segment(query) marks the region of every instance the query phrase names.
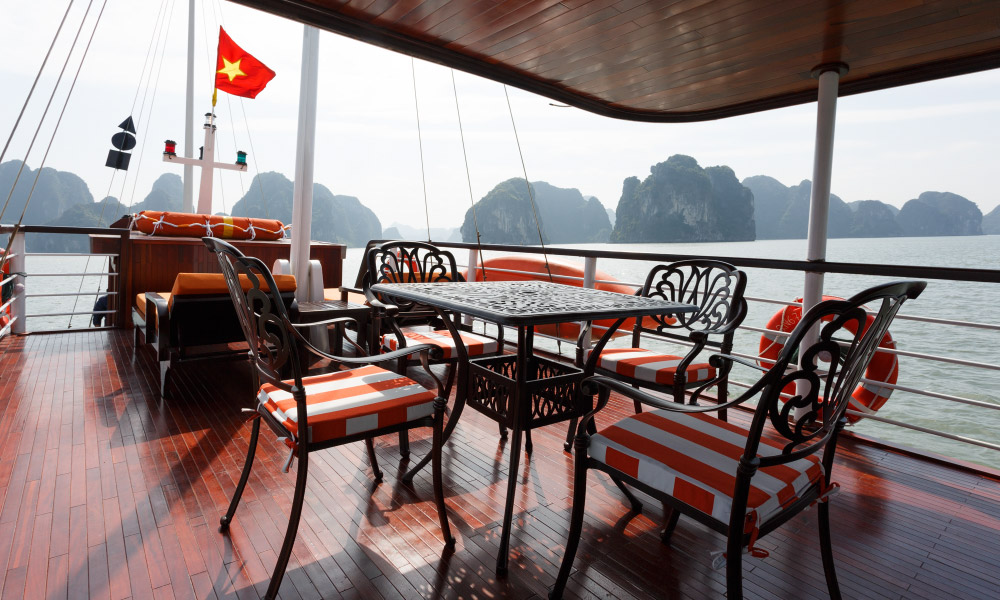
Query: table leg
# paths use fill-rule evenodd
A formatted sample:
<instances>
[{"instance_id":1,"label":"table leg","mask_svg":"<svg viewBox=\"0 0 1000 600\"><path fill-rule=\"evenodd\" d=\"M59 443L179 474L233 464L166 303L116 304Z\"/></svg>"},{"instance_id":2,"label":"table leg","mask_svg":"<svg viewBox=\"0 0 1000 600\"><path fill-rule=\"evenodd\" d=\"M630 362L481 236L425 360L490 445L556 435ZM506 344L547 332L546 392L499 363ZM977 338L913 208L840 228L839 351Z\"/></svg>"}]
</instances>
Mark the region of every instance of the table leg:
<instances>
[{"instance_id":1,"label":"table leg","mask_svg":"<svg viewBox=\"0 0 1000 600\"><path fill-rule=\"evenodd\" d=\"M514 427L511 438L507 493L499 548L496 567L496 576L501 577L506 576L508 567L509 541L512 522L514 500L517 486L520 450L522 431L519 427Z\"/></svg>"}]
</instances>

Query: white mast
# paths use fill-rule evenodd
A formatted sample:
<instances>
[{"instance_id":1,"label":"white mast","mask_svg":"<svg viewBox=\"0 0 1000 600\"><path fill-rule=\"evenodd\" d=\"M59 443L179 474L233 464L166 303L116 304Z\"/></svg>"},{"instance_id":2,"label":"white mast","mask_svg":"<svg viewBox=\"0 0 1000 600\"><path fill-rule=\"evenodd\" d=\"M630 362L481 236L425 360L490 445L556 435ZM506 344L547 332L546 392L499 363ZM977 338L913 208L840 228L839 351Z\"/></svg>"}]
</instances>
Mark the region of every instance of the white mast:
<instances>
[{"instance_id":1,"label":"white mast","mask_svg":"<svg viewBox=\"0 0 1000 600\"><path fill-rule=\"evenodd\" d=\"M194 113L194 34L195 4L194 0L189 0L187 64L186 97L186 109L184 145L184 157L193 159ZM193 192L193 164L185 164L183 171L183 203L182 212L194 213Z\"/></svg>"},{"instance_id":2,"label":"white mast","mask_svg":"<svg viewBox=\"0 0 1000 600\"><path fill-rule=\"evenodd\" d=\"M319 32L317 28L305 24L303 35L302 58L294 183L290 259L292 272L297 279L296 296L299 301L320 300L309 297L310 285L308 281L314 172L314 160L318 83L318 56Z\"/></svg>"}]
</instances>

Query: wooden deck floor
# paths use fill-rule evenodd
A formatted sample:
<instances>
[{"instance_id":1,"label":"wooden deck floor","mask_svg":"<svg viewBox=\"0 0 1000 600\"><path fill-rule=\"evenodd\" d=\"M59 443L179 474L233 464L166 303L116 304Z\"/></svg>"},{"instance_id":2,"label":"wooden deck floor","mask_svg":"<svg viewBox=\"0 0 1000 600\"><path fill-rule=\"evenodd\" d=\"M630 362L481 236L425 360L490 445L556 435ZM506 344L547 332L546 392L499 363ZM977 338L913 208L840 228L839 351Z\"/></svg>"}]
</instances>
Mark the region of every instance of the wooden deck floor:
<instances>
[{"instance_id":1,"label":"wooden deck floor","mask_svg":"<svg viewBox=\"0 0 1000 600\"><path fill-rule=\"evenodd\" d=\"M0 592L3 598L256 598L263 595L287 519L294 473L280 473L286 447L267 436L229 536L215 530L242 465L250 428L242 424L239 408L249 403L248 365L232 361L182 365L178 371L172 400L159 400L152 357L144 352L134 361L128 332L83 332L4 339L0 344ZM386 479L373 486L361 443L319 453L311 463L305 514L282 591L283 598L542 598L555 578L566 534L572 459L561 451L562 425L535 432L535 453L521 465L509 577L498 582L493 571L506 479L506 450L493 423L469 410L445 450L446 497L459 546L452 556L442 557L427 468L410 487L398 483L399 463L395 438L380 438L377 447ZM842 589L848 598L1000 598L1000 484L996 481L850 441L843 449L834 475L844 490L832 503L835 548ZM646 512L631 519L613 484L601 476L592 476L583 542L569 590L570 596L610 598L716 598L724 595L724 572L711 570L709 552L722 548L722 539L690 520L681 520L670 549L657 542L662 511L648 502ZM827 598L811 510L760 542L772 555L744 563L748 598ZM419 457L430 445L424 437L412 444ZM627 413L620 402L604 420Z\"/></svg>"}]
</instances>

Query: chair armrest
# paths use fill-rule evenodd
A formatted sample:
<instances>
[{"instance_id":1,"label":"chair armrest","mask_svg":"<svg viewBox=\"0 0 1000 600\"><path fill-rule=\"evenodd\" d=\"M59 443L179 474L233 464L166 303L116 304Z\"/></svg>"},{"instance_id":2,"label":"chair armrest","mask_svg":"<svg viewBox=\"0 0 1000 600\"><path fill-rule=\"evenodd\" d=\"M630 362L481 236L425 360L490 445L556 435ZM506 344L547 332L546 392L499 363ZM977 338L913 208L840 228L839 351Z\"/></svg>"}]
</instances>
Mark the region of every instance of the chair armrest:
<instances>
[{"instance_id":1,"label":"chair armrest","mask_svg":"<svg viewBox=\"0 0 1000 600\"><path fill-rule=\"evenodd\" d=\"M630 384L619 381L610 377L598 375L590 377L584 380L581 386L581 392L592 396L600 392L600 388L604 388L636 401L658 408L675 412L694 413L714 412L742 404L759 393L769 381L771 372L770 372L738 397L725 403L705 406L679 403L652 395L640 389L635 388Z\"/></svg>"},{"instance_id":2,"label":"chair armrest","mask_svg":"<svg viewBox=\"0 0 1000 600\"><path fill-rule=\"evenodd\" d=\"M398 306L381 302L369 288L365 288L363 292L370 306L377 311L384 313L384 316L392 317L398 314L399 310Z\"/></svg>"},{"instance_id":3,"label":"chair armrest","mask_svg":"<svg viewBox=\"0 0 1000 600\"><path fill-rule=\"evenodd\" d=\"M148 291L145 295L146 305L146 342L155 344L158 360L166 360L167 346L169 339L170 324L167 301L157 293ZM151 309L156 318L151 318ZM161 332L166 338L161 338Z\"/></svg>"}]
</instances>

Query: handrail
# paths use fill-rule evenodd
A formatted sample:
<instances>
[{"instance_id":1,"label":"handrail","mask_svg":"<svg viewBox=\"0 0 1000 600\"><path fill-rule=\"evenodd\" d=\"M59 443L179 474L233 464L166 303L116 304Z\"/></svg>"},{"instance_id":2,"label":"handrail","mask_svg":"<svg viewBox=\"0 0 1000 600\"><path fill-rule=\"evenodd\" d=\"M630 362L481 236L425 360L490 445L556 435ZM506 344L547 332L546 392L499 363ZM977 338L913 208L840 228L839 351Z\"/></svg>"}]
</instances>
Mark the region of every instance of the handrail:
<instances>
[{"instance_id":1,"label":"handrail","mask_svg":"<svg viewBox=\"0 0 1000 600\"><path fill-rule=\"evenodd\" d=\"M795 260L713 256L713 258L741 267L801 271L817 273L833 273L957 281L1000 283L1000 269L964 268L831 262L823 261L799 261ZM546 247L546 252L551 255L619 259L638 261L671 262L705 257L700 255L643 252L633 252ZM529 246L482 244L482 250L519 253L539 253L538 248ZM431 242L439 247L469 249L476 245L460 242Z\"/></svg>"},{"instance_id":2,"label":"handrail","mask_svg":"<svg viewBox=\"0 0 1000 600\"><path fill-rule=\"evenodd\" d=\"M105 271L61 273L25 273L25 259L40 257L62 257L66 258L97 257L102 260L112 261L116 259L128 260L123 254L127 251L126 241L131 232L128 228L27 225L17 228L9 224L0 224L0 234L17 232L11 256L17 264L10 276L1 283L20 279L13 297L2 308L12 307L11 324L17 323L16 329L7 324L0 332L0 336L10 333L26 333L27 319L37 317L52 317L76 315L110 315L110 322L117 326L124 325L126 314L125 303L120 301L124 283L123 278L115 270ZM119 253L78 253L24 252L24 235L36 233L119 237ZM72 311L65 312L57 310L53 312L40 312L28 314L24 302L28 298L81 297L107 296L110 300L108 310L77 311L75 305ZM96 292L79 291L75 293L61 292L28 294L25 288L27 281L23 275L27 275L33 278L100 278L107 282L103 289Z\"/></svg>"},{"instance_id":3,"label":"handrail","mask_svg":"<svg viewBox=\"0 0 1000 600\"><path fill-rule=\"evenodd\" d=\"M69 234L92 235L111 235L115 236L128 235L130 230L125 228L93 227L63 226L39 225L22 225L19 229L20 232L27 233L52 233ZM15 226L11 224L0 224L0 234L7 233L13 233Z\"/></svg>"}]
</instances>

